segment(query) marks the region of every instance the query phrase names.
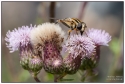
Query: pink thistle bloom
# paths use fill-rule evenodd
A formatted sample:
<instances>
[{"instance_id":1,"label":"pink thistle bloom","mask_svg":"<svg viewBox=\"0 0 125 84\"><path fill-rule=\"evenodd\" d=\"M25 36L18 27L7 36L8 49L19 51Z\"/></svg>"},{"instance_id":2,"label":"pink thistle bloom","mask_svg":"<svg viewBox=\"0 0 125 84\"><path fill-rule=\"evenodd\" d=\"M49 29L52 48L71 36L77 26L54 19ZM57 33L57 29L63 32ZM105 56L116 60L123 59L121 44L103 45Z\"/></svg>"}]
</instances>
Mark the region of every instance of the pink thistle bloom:
<instances>
[{"instance_id":1,"label":"pink thistle bloom","mask_svg":"<svg viewBox=\"0 0 125 84\"><path fill-rule=\"evenodd\" d=\"M9 49L11 53L18 50L20 48L24 48L25 49L30 43L30 36L29 38L30 31L35 27L32 27L32 24L30 27L26 26L18 27L18 29L15 28L15 29L11 31L9 30L6 35L5 40L5 41L9 43L6 43L6 44Z\"/></svg>"},{"instance_id":2,"label":"pink thistle bloom","mask_svg":"<svg viewBox=\"0 0 125 84\"><path fill-rule=\"evenodd\" d=\"M95 47L93 42L92 42L90 38L84 36L78 35L74 35L70 37L70 38L66 43L64 47L66 47L66 51L68 51L73 57L74 58L75 58L80 55L82 55L81 59L82 57L83 59L83 57L92 53Z\"/></svg>"},{"instance_id":3,"label":"pink thistle bloom","mask_svg":"<svg viewBox=\"0 0 125 84\"><path fill-rule=\"evenodd\" d=\"M86 32L87 36L92 39L95 44L97 45L101 45L108 46L108 42L111 41L111 36L108 34L110 33L108 33L103 30L101 30L92 28L87 31Z\"/></svg>"}]
</instances>

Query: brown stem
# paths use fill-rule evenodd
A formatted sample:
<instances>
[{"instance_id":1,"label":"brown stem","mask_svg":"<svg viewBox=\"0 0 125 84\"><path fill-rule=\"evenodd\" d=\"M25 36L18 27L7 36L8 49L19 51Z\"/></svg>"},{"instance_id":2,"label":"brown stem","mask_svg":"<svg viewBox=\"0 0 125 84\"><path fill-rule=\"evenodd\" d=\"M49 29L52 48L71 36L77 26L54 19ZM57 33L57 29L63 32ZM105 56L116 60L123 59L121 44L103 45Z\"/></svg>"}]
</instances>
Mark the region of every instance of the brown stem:
<instances>
[{"instance_id":1,"label":"brown stem","mask_svg":"<svg viewBox=\"0 0 125 84\"><path fill-rule=\"evenodd\" d=\"M38 82L42 82L36 77L38 76L34 76L35 81Z\"/></svg>"},{"instance_id":2,"label":"brown stem","mask_svg":"<svg viewBox=\"0 0 125 84\"><path fill-rule=\"evenodd\" d=\"M54 22L54 19L51 19L52 18L56 17L55 16L55 6L56 2L51 2L50 4L50 22Z\"/></svg>"},{"instance_id":3,"label":"brown stem","mask_svg":"<svg viewBox=\"0 0 125 84\"><path fill-rule=\"evenodd\" d=\"M37 74L39 73L35 73L31 71L29 71L31 75L35 80L37 82L42 82L38 79Z\"/></svg>"},{"instance_id":4,"label":"brown stem","mask_svg":"<svg viewBox=\"0 0 125 84\"><path fill-rule=\"evenodd\" d=\"M100 56L100 46L97 46L96 49L96 56L97 62L99 62Z\"/></svg>"},{"instance_id":5,"label":"brown stem","mask_svg":"<svg viewBox=\"0 0 125 84\"><path fill-rule=\"evenodd\" d=\"M85 9L86 6L88 2L83 2L81 10L80 9L79 19L83 18L84 13Z\"/></svg>"},{"instance_id":6,"label":"brown stem","mask_svg":"<svg viewBox=\"0 0 125 84\"><path fill-rule=\"evenodd\" d=\"M57 82L57 75L54 75L54 82Z\"/></svg>"}]
</instances>

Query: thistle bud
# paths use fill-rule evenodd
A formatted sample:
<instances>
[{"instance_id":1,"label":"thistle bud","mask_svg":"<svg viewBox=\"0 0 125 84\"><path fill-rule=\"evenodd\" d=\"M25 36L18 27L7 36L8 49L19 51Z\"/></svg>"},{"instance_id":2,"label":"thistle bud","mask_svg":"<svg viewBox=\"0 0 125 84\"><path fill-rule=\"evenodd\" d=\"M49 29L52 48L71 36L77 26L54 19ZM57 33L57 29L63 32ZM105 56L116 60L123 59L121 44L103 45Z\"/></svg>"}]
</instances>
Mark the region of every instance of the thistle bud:
<instances>
[{"instance_id":1,"label":"thistle bud","mask_svg":"<svg viewBox=\"0 0 125 84\"><path fill-rule=\"evenodd\" d=\"M41 70L42 68L42 60L38 57L35 56L35 57L29 60L29 67L32 72L37 72Z\"/></svg>"}]
</instances>

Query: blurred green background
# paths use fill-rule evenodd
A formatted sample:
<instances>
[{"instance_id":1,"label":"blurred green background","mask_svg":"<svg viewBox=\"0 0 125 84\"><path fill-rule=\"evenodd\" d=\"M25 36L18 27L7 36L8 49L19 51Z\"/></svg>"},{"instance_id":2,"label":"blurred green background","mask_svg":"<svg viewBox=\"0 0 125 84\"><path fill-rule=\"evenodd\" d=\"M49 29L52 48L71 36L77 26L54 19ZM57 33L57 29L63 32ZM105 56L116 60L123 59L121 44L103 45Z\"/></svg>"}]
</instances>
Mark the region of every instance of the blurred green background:
<instances>
[{"instance_id":1,"label":"blurred green background","mask_svg":"<svg viewBox=\"0 0 125 84\"><path fill-rule=\"evenodd\" d=\"M91 82L122 82L124 81L124 77L123 73L124 69L123 65L124 61L123 52L123 37L124 33L123 18L123 2L53 2L6 2L2 2L2 22L1 26L2 30L2 39L1 44L2 49L1 62L1 82L35 82L35 81L31 76L28 71L24 70L20 65L19 60L19 52L9 53L9 49L6 47L4 39L8 30L12 30L16 28L20 27L24 25L28 25L29 26L31 24L35 25L50 21L49 19L55 17L53 18L61 19L69 17L73 17L78 18L86 23L88 28L94 28L106 30L112 37L112 39L108 47L101 47L101 51L100 60L98 65L96 69L98 71L98 75L96 77L95 76ZM53 82L53 75L47 73L42 69L39 75L38 74L39 79L43 82ZM69 82L81 82L80 79L80 75L81 74L77 73L73 75L68 75L63 78L70 78L75 80ZM68 28L64 26L61 23L63 30L67 32ZM113 77L115 78L110 78ZM65 81L68 82L70 81Z\"/></svg>"}]
</instances>

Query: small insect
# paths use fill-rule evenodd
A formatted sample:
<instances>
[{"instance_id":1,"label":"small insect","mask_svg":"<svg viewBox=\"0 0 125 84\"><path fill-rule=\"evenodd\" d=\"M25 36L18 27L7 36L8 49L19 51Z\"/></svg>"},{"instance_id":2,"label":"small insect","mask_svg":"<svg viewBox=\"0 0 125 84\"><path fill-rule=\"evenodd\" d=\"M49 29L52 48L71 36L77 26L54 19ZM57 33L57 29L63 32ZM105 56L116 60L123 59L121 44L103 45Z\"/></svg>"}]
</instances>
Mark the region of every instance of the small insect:
<instances>
[{"instance_id":1,"label":"small insect","mask_svg":"<svg viewBox=\"0 0 125 84\"><path fill-rule=\"evenodd\" d=\"M87 28L86 24L78 19L76 18L66 18L64 19L60 19L56 20L56 23L60 23L60 22L69 28L71 29L69 31L68 29L68 34L70 37L70 32L72 32L72 30L75 30L78 35L77 31L80 31L81 35L82 35L85 30L85 28Z\"/></svg>"}]
</instances>

